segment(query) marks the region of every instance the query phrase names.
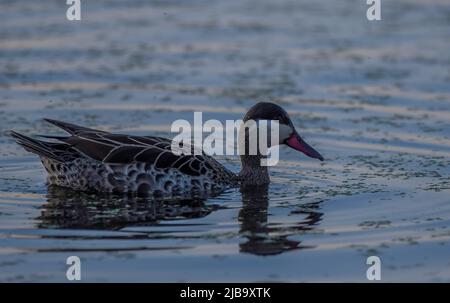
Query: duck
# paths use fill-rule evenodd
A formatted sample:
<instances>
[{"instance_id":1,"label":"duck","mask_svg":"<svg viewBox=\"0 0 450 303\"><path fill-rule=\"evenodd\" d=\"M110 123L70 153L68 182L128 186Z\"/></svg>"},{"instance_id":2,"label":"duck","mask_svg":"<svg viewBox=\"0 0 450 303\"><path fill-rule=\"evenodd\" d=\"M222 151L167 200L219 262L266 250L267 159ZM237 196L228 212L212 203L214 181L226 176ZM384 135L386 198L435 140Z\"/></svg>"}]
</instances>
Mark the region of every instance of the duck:
<instances>
[{"instance_id":1,"label":"duck","mask_svg":"<svg viewBox=\"0 0 450 303\"><path fill-rule=\"evenodd\" d=\"M65 131L69 135L61 136L41 135L42 140L27 136L12 130L11 135L25 150L39 156L46 171L48 184L63 187L82 192L130 194L156 198L168 198L205 197L218 194L229 188L241 185L248 186L266 185L270 183L268 167L260 165L263 156L259 151L255 154L240 154L241 168L240 173L234 173L211 156L204 153L180 154L172 152L172 140L164 137L117 134L52 119L44 118L45 121ZM276 120L280 126L279 145L286 145L312 158L324 160L321 154L303 140L295 128L287 112L279 105L269 102L259 102L252 106L245 115L243 121Z\"/></svg>"}]
</instances>

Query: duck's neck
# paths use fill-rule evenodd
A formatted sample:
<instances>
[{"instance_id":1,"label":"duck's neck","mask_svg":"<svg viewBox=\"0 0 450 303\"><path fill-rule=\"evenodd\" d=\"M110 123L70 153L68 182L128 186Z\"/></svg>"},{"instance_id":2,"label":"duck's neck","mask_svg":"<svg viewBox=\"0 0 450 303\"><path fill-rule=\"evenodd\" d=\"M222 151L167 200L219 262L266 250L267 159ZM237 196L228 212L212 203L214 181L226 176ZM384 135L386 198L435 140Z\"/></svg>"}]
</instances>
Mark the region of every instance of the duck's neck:
<instances>
[{"instance_id":1,"label":"duck's neck","mask_svg":"<svg viewBox=\"0 0 450 303\"><path fill-rule=\"evenodd\" d=\"M270 182L267 166L262 166L261 163L262 155L240 155L242 167L239 176L241 183L251 185L262 185L269 184Z\"/></svg>"}]
</instances>

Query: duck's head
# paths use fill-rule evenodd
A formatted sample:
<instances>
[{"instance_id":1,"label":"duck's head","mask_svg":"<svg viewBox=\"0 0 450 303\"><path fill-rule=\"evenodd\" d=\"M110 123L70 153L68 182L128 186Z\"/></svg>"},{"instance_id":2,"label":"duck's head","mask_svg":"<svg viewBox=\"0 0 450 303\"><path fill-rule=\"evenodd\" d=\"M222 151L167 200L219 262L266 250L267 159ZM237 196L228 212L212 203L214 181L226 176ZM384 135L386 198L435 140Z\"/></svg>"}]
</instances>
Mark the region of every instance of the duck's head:
<instances>
[{"instance_id":1,"label":"duck's head","mask_svg":"<svg viewBox=\"0 0 450 303\"><path fill-rule=\"evenodd\" d=\"M260 102L251 107L246 114L244 118L244 122L251 120L257 121L261 120L276 121L279 123L279 143L280 145L284 144L296 150L301 152L310 157L323 161L324 159L321 154L303 140L298 132L295 128L287 112L283 108L276 104L268 102ZM270 143L270 140L266 141Z\"/></svg>"}]
</instances>

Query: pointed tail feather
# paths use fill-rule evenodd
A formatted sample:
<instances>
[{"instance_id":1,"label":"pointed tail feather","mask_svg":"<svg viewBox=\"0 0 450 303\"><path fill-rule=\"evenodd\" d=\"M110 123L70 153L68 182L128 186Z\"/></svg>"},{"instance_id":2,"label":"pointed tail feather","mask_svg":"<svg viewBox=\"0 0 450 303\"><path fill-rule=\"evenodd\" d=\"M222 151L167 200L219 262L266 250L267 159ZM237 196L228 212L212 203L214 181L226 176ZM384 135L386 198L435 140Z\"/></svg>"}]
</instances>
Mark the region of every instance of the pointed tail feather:
<instances>
[{"instance_id":1,"label":"pointed tail feather","mask_svg":"<svg viewBox=\"0 0 450 303\"><path fill-rule=\"evenodd\" d=\"M59 162L63 162L63 160L56 154L52 148L52 143L38 140L31 138L11 130L10 134L15 139L18 144L22 146L28 151L43 157L52 159Z\"/></svg>"}]
</instances>

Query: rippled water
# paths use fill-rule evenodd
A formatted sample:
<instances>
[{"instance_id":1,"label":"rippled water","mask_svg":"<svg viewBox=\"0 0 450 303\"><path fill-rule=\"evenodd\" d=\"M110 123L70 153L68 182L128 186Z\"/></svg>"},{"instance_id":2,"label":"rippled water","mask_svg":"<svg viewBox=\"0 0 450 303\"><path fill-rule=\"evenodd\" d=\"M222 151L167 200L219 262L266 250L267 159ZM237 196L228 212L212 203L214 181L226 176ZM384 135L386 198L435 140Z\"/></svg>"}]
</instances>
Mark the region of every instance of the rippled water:
<instances>
[{"instance_id":1,"label":"rippled water","mask_svg":"<svg viewBox=\"0 0 450 303\"><path fill-rule=\"evenodd\" d=\"M0 281L65 281L66 259L70 254L82 257L82 281L366 281L366 256L377 255L382 259L382 281L450 281L450 39L450 4L445 1L383 1L382 21L369 23L365 18L365 1L189 1L107 1L83 2L82 23L66 22L64 1L0 1ZM44 173L39 160L13 143L7 132L11 128L27 134L55 132L40 119L50 117L115 132L169 136L170 124L178 118L193 120L193 111L204 111L204 119L240 119L254 101L275 100L288 111L300 132L327 160L321 163L285 148L281 150L281 163L271 170L271 187L246 190L232 189L210 200L161 202L110 196L94 196L46 186ZM239 162L235 156L220 160L232 170L239 171Z\"/></svg>"}]
</instances>

